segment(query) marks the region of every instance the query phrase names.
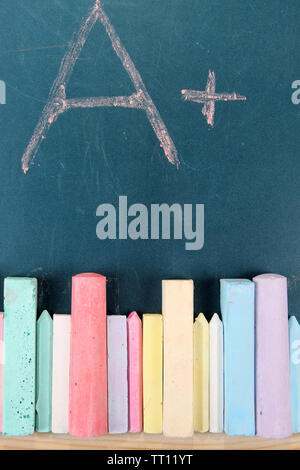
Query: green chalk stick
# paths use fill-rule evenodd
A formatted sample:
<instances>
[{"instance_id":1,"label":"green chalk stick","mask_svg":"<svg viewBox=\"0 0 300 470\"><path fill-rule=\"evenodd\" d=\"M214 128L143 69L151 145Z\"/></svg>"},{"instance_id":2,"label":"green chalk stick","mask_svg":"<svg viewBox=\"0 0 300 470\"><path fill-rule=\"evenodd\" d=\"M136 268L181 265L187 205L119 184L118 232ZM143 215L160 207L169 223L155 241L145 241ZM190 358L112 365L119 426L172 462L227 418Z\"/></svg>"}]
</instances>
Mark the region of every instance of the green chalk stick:
<instances>
[{"instance_id":1,"label":"green chalk stick","mask_svg":"<svg viewBox=\"0 0 300 470\"><path fill-rule=\"evenodd\" d=\"M9 278L4 279L4 356L3 379L3 434L9 436L18 436L31 434L34 432L35 414L35 378L36 356L36 323L37 301L37 280L33 278Z\"/></svg>"},{"instance_id":2,"label":"green chalk stick","mask_svg":"<svg viewBox=\"0 0 300 470\"><path fill-rule=\"evenodd\" d=\"M37 322L37 345L36 394L36 430L39 432L51 432L52 401L52 364L53 342L53 322L51 317L45 309L41 315Z\"/></svg>"}]
</instances>

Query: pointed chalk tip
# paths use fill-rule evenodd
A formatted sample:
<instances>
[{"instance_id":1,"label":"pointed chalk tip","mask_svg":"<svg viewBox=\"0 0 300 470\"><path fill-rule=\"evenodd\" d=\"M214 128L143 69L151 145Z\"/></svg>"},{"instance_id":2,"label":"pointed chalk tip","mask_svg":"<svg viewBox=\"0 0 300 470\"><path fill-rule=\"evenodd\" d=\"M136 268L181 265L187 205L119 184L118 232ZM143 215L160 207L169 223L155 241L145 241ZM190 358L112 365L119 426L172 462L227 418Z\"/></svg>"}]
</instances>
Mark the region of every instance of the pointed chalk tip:
<instances>
[{"instance_id":1,"label":"pointed chalk tip","mask_svg":"<svg viewBox=\"0 0 300 470\"><path fill-rule=\"evenodd\" d=\"M202 313L198 313L200 314L196 317L195 322L204 323L208 323L206 318L204 314Z\"/></svg>"},{"instance_id":2,"label":"pointed chalk tip","mask_svg":"<svg viewBox=\"0 0 300 470\"><path fill-rule=\"evenodd\" d=\"M289 326L293 326L294 325L298 327L300 327L300 325L298 321L296 316L290 316L289 321Z\"/></svg>"},{"instance_id":3,"label":"pointed chalk tip","mask_svg":"<svg viewBox=\"0 0 300 470\"><path fill-rule=\"evenodd\" d=\"M134 311L130 313L128 317L128 321L136 321L141 322L141 320L137 312L135 311Z\"/></svg>"},{"instance_id":4,"label":"pointed chalk tip","mask_svg":"<svg viewBox=\"0 0 300 470\"><path fill-rule=\"evenodd\" d=\"M46 320L51 321L52 321L52 320L51 316L47 310L43 310L43 311L40 316L38 320L38 322L41 322Z\"/></svg>"},{"instance_id":5,"label":"pointed chalk tip","mask_svg":"<svg viewBox=\"0 0 300 470\"><path fill-rule=\"evenodd\" d=\"M210 323L222 323L222 322L218 314L216 313L214 313L210 321Z\"/></svg>"}]
</instances>

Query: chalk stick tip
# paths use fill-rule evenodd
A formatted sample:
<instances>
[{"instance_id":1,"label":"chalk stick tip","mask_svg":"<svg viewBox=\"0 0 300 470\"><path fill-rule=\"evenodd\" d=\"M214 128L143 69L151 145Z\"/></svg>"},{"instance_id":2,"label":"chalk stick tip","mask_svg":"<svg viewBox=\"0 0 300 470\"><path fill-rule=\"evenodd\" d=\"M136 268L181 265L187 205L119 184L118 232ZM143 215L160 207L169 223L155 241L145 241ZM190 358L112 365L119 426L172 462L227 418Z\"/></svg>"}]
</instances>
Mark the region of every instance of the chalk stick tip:
<instances>
[{"instance_id":1,"label":"chalk stick tip","mask_svg":"<svg viewBox=\"0 0 300 470\"><path fill-rule=\"evenodd\" d=\"M194 281L191 279L164 279L166 280L162 280L162 286L167 285L171 285L169 284L176 285L180 284L183 285L193 285Z\"/></svg>"},{"instance_id":2,"label":"chalk stick tip","mask_svg":"<svg viewBox=\"0 0 300 470\"><path fill-rule=\"evenodd\" d=\"M125 315L107 315L107 322L110 323L126 323L127 321L127 319Z\"/></svg>"},{"instance_id":3,"label":"chalk stick tip","mask_svg":"<svg viewBox=\"0 0 300 470\"><path fill-rule=\"evenodd\" d=\"M288 323L289 321L289 326L291 327L295 327L300 328L300 325L296 317L297 316L290 316L289 320Z\"/></svg>"},{"instance_id":4,"label":"chalk stick tip","mask_svg":"<svg viewBox=\"0 0 300 470\"><path fill-rule=\"evenodd\" d=\"M210 321L210 325L211 324L217 323L216 324L222 323L222 322L218 314L216 313L214 313Z\"/></svg>"},{"instance_id":5,"label":"chalk stick tip","mask_svg":"<svg viewBox=\"0 0 300 470\"><path fill-rule=\"evenodd\" d=\"M288 279L284 276L279 274L271 273L264 273L266 274L261 274L254 277L253 276L253 281L259 282L260 281L285 281Z\"/></svg>"},{"instance_id":6,"label":"chalk stick tip","mask_svg":"<svg viewBox=\"0 0 300 470\"><path fill-rule=\"evenodd\" d=\"M223 278L225 279L220 279L221 286L222 285L229 285L235 287L241 286L245 286L247 285L252 286L254 282L248 279L240 279L242 278L231 279Z\"/></svg>"},{"instance_id":7,"label":"chalk stick tip","mask_svg":"<svg viewBox=\"0 0 300 470\"><path fill-rule=\"evenodd\" d=\"M53 319L54 317L58 318L62 318L69 317L71 318L71 314L69 313L54 313L53 315Z\"/></svg>"},{"instance_id":8,"label":"chalk stick tip","mask_svg":"<svg viewBox=\"0 0 300 470\"><path fill-rule=\"evenodd\" d=\"M128 317L128 322L135 322L140 323L141 321L141 320L137 312L135 311L134 311L130 313Z\"/></svg>"},{"instance_id":9,"label":"chalk stick tip","mask_svg":"<svg viewBox=\"0 0 300 470\"><path fill-rule=\"evenodd\" d=\"M5 284L7 282L12 282L21 284L22 283L27 284L31 284L35 286L37 285L37 280L36 278L24 277L9 277L11 276L7 277L4 280Z\"/></svg>"},{"instance_id":10,"label":"chalk stick tip","mask_svg":"<svg viewBox=\"0 0 300 470\"><path fill-rule=\"evenodd\" d=\"M153 318L162 317L162 314L158 313L160 314L156 313L144 313L143 316L143 318L148 319L146 318L151 318L149 319Z\"/></svg>"},{"instance_id":11,"label":"chalk stick tip","mask_svg":"<svg viewBox=\"0 0 300 470\"><path fill-rule=\"evenodd\" d=\"M40 316L38 320L38 323L45 322L52 322L52 320L51 316L47 310L43 310L43 311Z\"/></svg>"},{"instance_id":12,"label":"chalk stick tip","mask_svg":"<svg viewBox=\"0 0 300 470\"><path fill-rule=\"evenodd\" d=\"M208 323L204 314L203 313L199 313L195 320L195 322L199 323L200 324L208 324Z\"/></svg>"},{"instance_id":13,"label":"chalk stick tip","mask_svg":"<svg viewBox=\"0 0 300 470\"><path fill-rule=\"evenodd\" d=\"M105 281L106 277L105 276L98 273L88 272L84 273L80 273L73 276L72 279L78 279L82 278L87 279L95 278L100 279L104 279Z\"/></svg>"}]
</instances>

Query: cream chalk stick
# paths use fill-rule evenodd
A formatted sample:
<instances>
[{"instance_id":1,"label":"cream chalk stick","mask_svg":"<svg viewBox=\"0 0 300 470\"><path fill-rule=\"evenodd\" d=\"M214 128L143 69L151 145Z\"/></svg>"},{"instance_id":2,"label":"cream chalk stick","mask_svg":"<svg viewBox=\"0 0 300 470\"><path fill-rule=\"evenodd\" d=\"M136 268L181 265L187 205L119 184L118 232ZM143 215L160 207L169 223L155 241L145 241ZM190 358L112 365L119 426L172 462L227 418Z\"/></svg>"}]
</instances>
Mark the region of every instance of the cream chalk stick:
<instances>
[{"instance_id":1,"label":"cream chalk stick","mask_svg":"<svg viewBox=\"0 0 300 470\"><path fill-rule=\"evenodd\" d=\"M171 437L188 437L193 435L193 280L164 280L162 283L162 297L164 360L164 390L163 413L163 435Z\"/></svg>"}]
</instances>

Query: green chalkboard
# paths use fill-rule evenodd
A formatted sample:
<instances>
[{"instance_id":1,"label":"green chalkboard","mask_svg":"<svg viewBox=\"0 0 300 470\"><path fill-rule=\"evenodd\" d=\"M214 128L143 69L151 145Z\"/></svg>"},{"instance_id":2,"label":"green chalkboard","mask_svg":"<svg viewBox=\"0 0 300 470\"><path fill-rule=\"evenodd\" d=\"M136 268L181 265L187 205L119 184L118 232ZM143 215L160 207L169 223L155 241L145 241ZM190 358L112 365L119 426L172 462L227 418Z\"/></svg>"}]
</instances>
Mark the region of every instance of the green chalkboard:
<instances>
[{"instance_id":1,"label":"green chalkboard","mask_svg":"<svg viewBox=\"0 0 300 470\"><path fill-rule=\"evenodd\" d=\"M276 272L289 276L290 313L300 317L300 229L299 86L299 0L293 0L105 0L10 0L0 4L0 56L0 258L1 276L36 276L39 280L41 309L46 308L53 312L70 312L71 275L86 271L96 271L108 276L108 301L110 313L126 313L134 309L141 312L159 312L161 308L161 280L167 278L192 278L195 282L195 308L209 314L219 310L219 277L248 277L265 272Z\"/></svg>"}]
</instances>

